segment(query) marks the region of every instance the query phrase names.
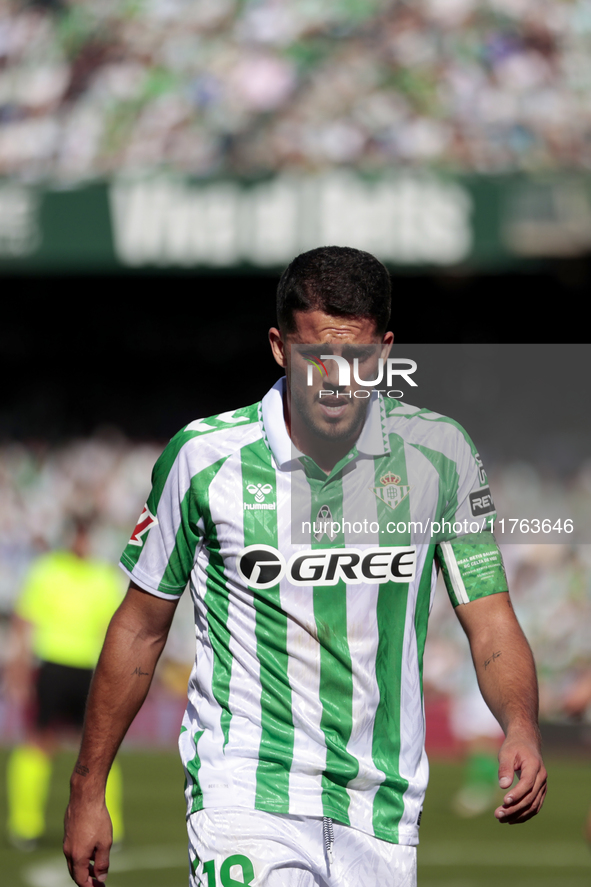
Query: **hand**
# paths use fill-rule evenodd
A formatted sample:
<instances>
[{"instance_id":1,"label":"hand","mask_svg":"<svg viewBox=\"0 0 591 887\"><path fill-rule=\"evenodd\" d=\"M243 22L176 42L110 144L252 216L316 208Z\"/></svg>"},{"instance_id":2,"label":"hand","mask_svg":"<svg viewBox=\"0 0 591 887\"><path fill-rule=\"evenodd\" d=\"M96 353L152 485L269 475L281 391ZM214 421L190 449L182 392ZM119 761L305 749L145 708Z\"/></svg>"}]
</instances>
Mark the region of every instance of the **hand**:
<instances>
[{"instance_id":1,"label":"hand","mask_svg":"<svg viewBox=\"0 0 591 887\"><path fill-rule=\"evenodd\" d=\"M495 816L500 822L514 824L525 822L537 814L541 808L547 790L547 773L542 760L538 742L528 738L511 738L507 737L501 747L499 754L499 783L501 788L506 789L511 787L516 772L520 780L508 792L504 798L503 805L495 810Z\"/></svg>"},{"instance_id":2,"label":"hand","mask_svg":"<svg viewBox=\"0 0 591 887\"><path fill-rule=\"evenodd\" d=\"M109 855L112 844L112 827L110 817L103 800L99 803L79 801L71 799L65 814L63 851L66 858L70 875L79 887L97 887L106 881L109 865Z\"/></svg>"}]
</instances>

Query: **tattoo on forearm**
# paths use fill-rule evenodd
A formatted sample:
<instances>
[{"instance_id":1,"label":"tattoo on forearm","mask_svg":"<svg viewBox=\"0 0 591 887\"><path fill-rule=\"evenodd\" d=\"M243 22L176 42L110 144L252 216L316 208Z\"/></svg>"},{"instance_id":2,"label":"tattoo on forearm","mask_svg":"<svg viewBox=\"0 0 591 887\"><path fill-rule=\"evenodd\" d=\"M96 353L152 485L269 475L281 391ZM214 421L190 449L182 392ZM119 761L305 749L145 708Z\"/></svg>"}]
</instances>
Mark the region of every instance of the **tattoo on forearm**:
<instances>
[{"instance_id":1,"label":"tattoo on forearm","mask_svg":"<svg viewBox=\"0 0 591 887\"><path fill-rule=\"evenodd\" d=\"M486 670L488 666L492 662L493 662L501 656L501 651L496 651L498 652L494 652L490 658L484 661L484 665L485 669Z\"/></svg>"},{"instance_id":2,"label":"tattoo on forearm","mask_svg":"<svg viewBox=\"0 0 591 887\"><path fill-rule=\"evenodd\" d=\"M77 763L75 766L75 772L79 775L80 775L84 777L88 775L90 771L89 772L89 768L84 765Z\"/></svg>"},{"instance_id":3,"label":"tattoo on forearm","mask_svg":"<svg viewBox=\"0 0 591 887\"><path fill-rule=\"evenodd\" d=\"M137 666L132 673L132 675L145 676L149 676L149 672L146 672L142 671L141 666Z\"/></svg>"}]
</instances>

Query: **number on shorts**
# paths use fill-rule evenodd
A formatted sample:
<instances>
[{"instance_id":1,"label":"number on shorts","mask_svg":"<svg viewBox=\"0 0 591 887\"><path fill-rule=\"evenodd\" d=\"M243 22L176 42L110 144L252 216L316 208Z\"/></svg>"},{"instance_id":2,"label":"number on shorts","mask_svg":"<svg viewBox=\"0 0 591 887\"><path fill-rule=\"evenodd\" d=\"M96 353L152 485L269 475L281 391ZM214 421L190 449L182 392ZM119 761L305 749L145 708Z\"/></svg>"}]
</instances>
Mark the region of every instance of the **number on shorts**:
<instances>
[{"instance_id":1,"label":"number on shorts","mask_svg":"<svg viewBox=\"0 0 591 887\"><path fill-rule=\"evenodd\" d=\"M214 859L204 863L203 870L207 877L207 887L216 887L215 867L215 863Z\"/></svg>"},{"instance_id":2,"label":"number on shorts","mask_svg":"<svg viewBox=\"0 0 591 887\"><path fill-rule=\"evenodd\" d=\"M222 863L220 869L220 878L222 887L244 887L244 885L250 885L254 877L254 871L252 863L249 858L241 854L235 854L226 858ZM207 887L216 887L215 860L210 860L203 865L203 870L207 877ZM242 871L242 880L237 880L231 876L230 869L236 865L240 866Z\"/></svg>"}]
</instances>

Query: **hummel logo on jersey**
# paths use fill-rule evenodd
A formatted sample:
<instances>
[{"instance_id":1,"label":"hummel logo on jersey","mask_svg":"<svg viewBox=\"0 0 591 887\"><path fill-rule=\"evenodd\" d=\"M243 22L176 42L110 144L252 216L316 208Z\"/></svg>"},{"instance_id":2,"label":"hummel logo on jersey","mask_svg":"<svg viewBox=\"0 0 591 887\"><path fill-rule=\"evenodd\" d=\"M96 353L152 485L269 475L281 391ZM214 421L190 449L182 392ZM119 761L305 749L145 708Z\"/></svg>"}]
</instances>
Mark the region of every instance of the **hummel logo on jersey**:
<instances>
[{"instance_id":1,"label":"hummel logo on jersey","mask_svg":"<svg viewBox=\"0 0 591 887\"><path fill-rule=\"evenodd\" d=\"M272 491L272 486L268 484L263 485L259 483L257 484L249 484L247 487L248 492L254 495L256 501L259 503L263 502L266 495Z\"/></svg>"},{"instance_id":2,"label":"hummel logo on jersey","mask_svg":"<svg viewBox=\"0 0 591 887\"><path fill-rule=\"evenodd\" d=\"M416 550L415 546L384 547L361 550L355 548L308 550L296 552L287 563L279 551L271 546L260 544L248 546L237 556L237 571L248 586L254 589L265 589L277 584L285 575L290 583L297 586L333 586L342 581L348 584L382 584L388 582L408 583L415 578Z\"/></svg>"},{"instance_id":3,"label":"hummel logo on jersey","mask_svg":"<svg viewBox=\"0 0 591 887\"><path fill-rule=\"evenodd\" d=\"M129 541L131 544L142 547L143 543L143 539L141 537L153 526L159 524L156 516L151 513L146 504L138 520L138 522L133 532Z\"/></svg>"},{"instance_id":4,"label":"hummel logo on jersey","mask_svg":"<svg viewBox=\"0 0 591 887\"><path fill-rule=\"evenodd\" d=\"M246 489L255 499L255 503L250 503L244 502L244 510L276 510L276 503L265 503L264 501L266 496L272 492L273 488L271 484L248 484Z\"/></svg>"},{"instance_id":5,"label":"hummel logo on jersey","mask_svg":"<svg viewBox=\"0 0 591 887\"><path fill-rule=\"evenodd\" d=\"M333 520L331 511L328 505L323 505L319 510L316 521L313 526L314 536L317 542L321 541L322 537L326 534L331 542L335 539L337 534L332 532L332 526Z\"/></svg>"},{"instance_id":6,"label":"hummel logo on jersey","mask_svg":"<svg viewBox=\"0 0 591 887\"><path fill-rule=\"evenodd\" d=\"M384 503L394 510L406 497L411 489L410 485L400 483L401 479L398 475L389 472L380 478L382 487L370 487L373 493Z\"/></svg>"}]
</instances>

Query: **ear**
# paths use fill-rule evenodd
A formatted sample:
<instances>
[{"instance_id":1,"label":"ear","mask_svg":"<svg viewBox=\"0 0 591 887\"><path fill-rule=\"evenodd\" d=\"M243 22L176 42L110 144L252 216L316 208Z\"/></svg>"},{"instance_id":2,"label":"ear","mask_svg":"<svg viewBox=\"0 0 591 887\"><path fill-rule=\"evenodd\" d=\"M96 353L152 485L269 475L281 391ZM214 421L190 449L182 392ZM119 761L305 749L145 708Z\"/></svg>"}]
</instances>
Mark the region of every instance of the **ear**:
<instances>
[{"instance_id":1,"label":"ear","mask_svg":"<svg viewBox=\"0 0 591 887\"><path fill-rule=\"evenodd\" d=\"M287 368L286 347L281 334L277 328L271 328L269 331L269 340L274 358L281 368Z\"/></svg>"},{"instance_id":2,"label":"ear","mask_svg":"<svg viewBox=\"0 0 591 887\"><path fill-rule=\"evenodd\" d=\"M383 358L387 358L394 340L394 336L393 332L386 332L382 339L382 354Z\"/></svg>"}]
</instances>

